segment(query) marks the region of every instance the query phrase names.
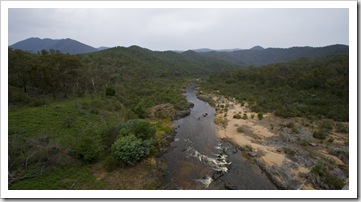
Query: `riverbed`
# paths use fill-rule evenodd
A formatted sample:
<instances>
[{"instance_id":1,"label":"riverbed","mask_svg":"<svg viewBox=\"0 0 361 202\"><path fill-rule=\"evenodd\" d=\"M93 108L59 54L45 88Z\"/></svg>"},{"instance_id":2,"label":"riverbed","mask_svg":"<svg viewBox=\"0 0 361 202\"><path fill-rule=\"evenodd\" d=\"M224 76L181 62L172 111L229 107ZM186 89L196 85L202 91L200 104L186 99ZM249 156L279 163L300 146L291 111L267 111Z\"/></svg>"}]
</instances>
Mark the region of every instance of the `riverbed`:
<instances>
[{"instance_id":1,"label":"riverbed","mask_svg":"<svg viewBox=\"0 0 361 202\"><path fill-rule=\"evenodd\" d=\"M194 84L187 87L185 94L187 101L193 103L190 115L172 122L176 132L173 143L172 141L169 151L164 154L161 159L167 165L162 178L161 189L171 189L202 190L206 189L219 190L225 189L238 190L272 190L277 188L257 166L251 163L242 157L241 151L231 144L220 140L217 136L217 126L213 121L216 113L214 108L207 103L197 98Z\"/></svg>"}]
</instances>

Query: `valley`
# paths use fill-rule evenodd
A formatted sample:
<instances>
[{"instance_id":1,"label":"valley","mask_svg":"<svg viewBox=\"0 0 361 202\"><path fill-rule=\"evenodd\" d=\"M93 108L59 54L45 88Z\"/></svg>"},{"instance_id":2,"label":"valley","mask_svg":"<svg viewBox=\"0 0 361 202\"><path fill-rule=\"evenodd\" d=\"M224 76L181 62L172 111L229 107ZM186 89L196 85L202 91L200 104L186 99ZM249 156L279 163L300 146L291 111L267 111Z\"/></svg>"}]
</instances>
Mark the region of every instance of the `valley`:
<instances>
[{"instance_id":1,"label":"valley","mask_svg":"<svg viewBox=\"0 0 361 202\"><path fill-rule=\"evenodd\" d=\"M51 190L66 189L122 190L214 189L261 190L286 189L290 190L303 189L331 190L347 188L349 172L349 75L348 46L334 45L320 48L296 47L288 49L264 49L260 47L247 50L205 51L154 51L137 46L111 48L79 54L65 54L57 50L44 50L32 52L9 48L8 53L9 84L8 179L9 190Z\"/></svg>"}]
</instances>

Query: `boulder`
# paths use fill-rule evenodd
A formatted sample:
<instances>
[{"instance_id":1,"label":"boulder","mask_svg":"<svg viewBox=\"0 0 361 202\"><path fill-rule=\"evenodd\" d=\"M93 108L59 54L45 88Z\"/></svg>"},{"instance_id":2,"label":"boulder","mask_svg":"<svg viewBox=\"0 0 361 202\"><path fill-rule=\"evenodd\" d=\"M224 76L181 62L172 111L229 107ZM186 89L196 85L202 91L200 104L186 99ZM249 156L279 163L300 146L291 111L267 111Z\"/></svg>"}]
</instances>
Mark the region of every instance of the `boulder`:
<instances>
[{"instance_id":1,"label":"boulder","mask_svg":"<svg viewBox=\"0 0 361 202\"><path fill-rule=\"evenodd\" d=\"M224 187L229 190L235 190L238 188L236 186L229 182L225 182L225 183Z\"/></svg>"},{"instance_id":2,"label":"boulder","mask_svg":"<svg viewBox=\"0 0 361 202\"><path fill-rule=\"evenodd\" d=\"M248 152L249 156L254 157L258 156L257 155L257 153L255 152Z\"/></svg>"},{"instance_id":3,"label":"boulder","mask_svg":"<svg viewBox=\"0 0 361 202\"><path fill-rule=\"evenodd\" d=\"M214 173L213 171L212 178L215 180L217 180L225 174L221 171L215 171Z\"/></svg>"},{"instance_id":4,"label":"boulder","mask_svg":"<svg viewBox=\"0 0 361 202\"><path fill-rule=\"evenodd\" d=\"M318 146L318 144L316 143L310 142L309 144L314 147Z\"/></svg>"}]
</instances>

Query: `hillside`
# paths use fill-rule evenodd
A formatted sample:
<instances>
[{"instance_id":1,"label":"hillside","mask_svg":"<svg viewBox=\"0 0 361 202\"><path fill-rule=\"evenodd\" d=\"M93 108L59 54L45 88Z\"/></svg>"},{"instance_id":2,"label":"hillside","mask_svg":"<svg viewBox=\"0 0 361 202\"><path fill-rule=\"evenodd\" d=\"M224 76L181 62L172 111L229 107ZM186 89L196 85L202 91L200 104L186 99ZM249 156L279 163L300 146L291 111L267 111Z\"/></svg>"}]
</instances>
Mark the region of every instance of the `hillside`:
<instances>
[{"instance_id":1,"label":"hillside","mask_svg":"<svg viewBox=\"0 0 361 202\"><path fill-rule=\"evenodd\" d=\"M256 112L274 112L276 116L289 117L294 117L298 116L318 118L324 117L340 121L348 121L349 87L349 75L348 54L329 56L309 59L305 58L286 63L280 63L258 67L240 69L236 71L227 71L213 75L201 86L209 91L218 91L224 95L233 97L242 102L248 102L252 110Z\"/></svg>"},{"instance_id":2,"label":"hillside","mask_svg":"<svg viewBox=\"0 0 361 202\"><path fill-rule=\"evenodd\" d=\"M101 63L107 60L106 64L112 63L120 66L129 67L133 67L129 69L135 70L139 68L140 74L147 73L148 75L164 77L183 76L202 76L219 71L235 69L239 68L241 66L220 59L214 58L191 51L179 53L171 51L152 51L148 49L137 46L132 46L130 47L117 47L84 55L83 57L87 62L90 57L95 63Z\"/></svg>"},{"instance_id":3,"label":"hillside","mask_svg":"<svg viewBox=\"0 0 361 202\"><path fill-rule=\"evenodd\" d=\"M329 55L344 54L348 54L348 46L344 45L331 45L324 47L302 47L280 48L271 48L263 49L262 47L258 46L245 50L240 50L229 52L219 52L217 51L205 52L200 53L207 56L213 57L227 61L244 66L260 66L265 65L282 62L287 62L301 58L313 58L325 56Z\"/></svg>"},{"instance_id":4,"label":"hillside","mask_svg":"<svg viewBox=\"0 0 361 202\"><path fill-rule=\"evenodd\" d=\"M68 39L52 39L44 38L46 39L34 38L29 38L22 41L16 43L8 47L15 49L18 49L31 52L36 53L44 49L45 50L49 51L50 50L57 50L62 52L63 53L76 54L80 54L92 52L97 51L97 49L85 44L75 40L67 38Z\"/></svg>"}]
</instances>

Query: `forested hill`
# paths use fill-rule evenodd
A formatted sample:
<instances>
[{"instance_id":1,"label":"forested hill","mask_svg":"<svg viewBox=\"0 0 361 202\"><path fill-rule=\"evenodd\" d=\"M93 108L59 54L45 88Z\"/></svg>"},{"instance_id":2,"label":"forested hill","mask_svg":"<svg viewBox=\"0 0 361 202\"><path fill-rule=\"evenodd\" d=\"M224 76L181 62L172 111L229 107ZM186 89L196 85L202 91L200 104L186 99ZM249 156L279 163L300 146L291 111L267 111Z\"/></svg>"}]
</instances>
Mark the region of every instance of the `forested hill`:
<instances>
[{"instance_id":1,"label":"forested hill","mask_svg":"<svg viewBox=\"0 0 361 202\"><path fill-rule=\"evenodd\" d=\"M203 89L210 91L218 91L224 95L237 98L240 101L249 103L253 111L260 112L274 112L276 115L284 117L305 116L322 118L323 117L330 118L339 121L348 121L349 97L349 72L348 53L339 55L308 59L304 58L295 61L250 68L243 68L236 71L228 71L213 75L203 84Z\"/></svg>"},{"instance_id":2,"label":"forested hill","mask_svg":"<svg viewBox=\"0 0 361 202\"><path fill-rule=\"evenodd\" d=\"M178 109L184 109L187 104L182 96L180 86L185 79L199 77L226 70L239 69L239 65L202 55L192 51L178 53L170 51L158 52L135 46L128 47L117 47L91 53L79 55L72 55L64 54L58 51L42 51L36 54L17 50L9 49L9 94L9 105L13 107L27 105L38 105L44 102L49 98L53 99L74 97L88 95L105 95L107 90L114 91L116 95L123 104L141 117L145 116L144 110L158 104L171 103Z\"/></svg>"},{"instance_id":3,"label":"forested hill","mask_svg":"<svg viewBox=\"0 0 361 202\"><path fill-rule=\"evenodd\" d=\"M237 64L244 66L259 66L276 63L283 62L287 62L295 60L301 58L313 58L325 56L329 55L344 54L348 54L349 50L349 47L345 45L329 45L331 46L319 47L303 47L281 48L269 48L265 49L259 48L255 48L244 50L240 50L229 52L221 52L215 51L200 53L201 54L221 59Z\"/></svg>"},{"instance_id":4,"label":"forested hill","mask_svg":"<svg viewBox=\"0 0 361 202\"><path fill-rule=\"evenodd\" d=\"M221 59L211 57L197 53L193 51L188 51L181 53L170 51L153 51L137 46L132 46L130 47L116 47L88 54L82 56L84 62L89 63L89 65L108 66L123 69L128 68L129 71L138 71L139 75L149 76L169 77L190 76L201 76L224 70L237 69L241 66Z\"/></svg>"}]
</instances>

